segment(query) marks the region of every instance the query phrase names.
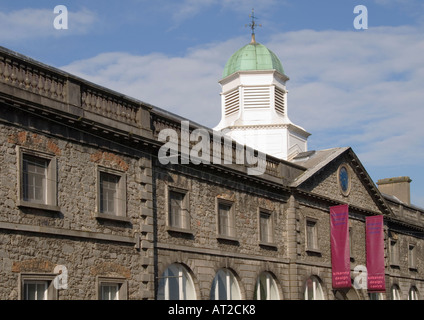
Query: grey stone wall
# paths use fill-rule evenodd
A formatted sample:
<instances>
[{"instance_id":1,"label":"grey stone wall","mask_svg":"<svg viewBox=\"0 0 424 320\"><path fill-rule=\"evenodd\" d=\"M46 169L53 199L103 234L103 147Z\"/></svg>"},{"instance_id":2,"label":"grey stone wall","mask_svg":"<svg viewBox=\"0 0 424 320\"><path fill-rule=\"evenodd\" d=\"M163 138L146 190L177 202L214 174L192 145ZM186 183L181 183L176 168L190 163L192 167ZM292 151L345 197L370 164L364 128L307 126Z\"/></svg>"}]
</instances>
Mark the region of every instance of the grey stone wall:
<instances>
[{"instance_id":1,"label":"grey stone wall","mask_svg":"<svg viewBox=\"0 0 424 320\"><path fill-rule=\"evenodd\" d=\"M285 201L272 199L266 197L227 186L228 181L222 177L216 176L210 180L205 180L200 177L184 175L174 171L159 169L155 177L158 238L159 243L173 242L173 244L238 253L283 258L286 244L284 240L285 232ZM167 231L168 226L166 193L169 187L177 187L187 192L192 236L179 235L178 232ZM216 205L217 199L224 199L232 202L235 216L236 239L240 241L218 241L217 236L217 216ZM260 208L272 212L272 219L274 227L274 248L268 248L259 246L259 232L258 217Z\"/></svg>"},{"instance_id":2,"label":"grey stone wall","mask_svg":"<svg viewBox=\"0 0 424 320\"><path fill-rule=\"evenodd\" d=\"M0 254L1 272L0 299L19 299L19 275L23 273L53 274L54 266L63 265L67 268L69 288L59 292L59 299L96 299L96 277L101 276L121 278L128 282L128 298L133 299L153 298L153 237L151 169L151 163L149 158L130 157L118 152L54 137L39 132L11 126L0 125L0 161L1 165L0 195L4 201L0 215ZM17 206L18 194L18 180L17 146L54 155L57 162L57 191L59 212L50 212L38 209ZM96 182L98 165L117 170L126 175L126 212L129 222L95 218L97 195Z\"/></svg>"},{"instance_id":3,"label":"grey stone wall","mask_svg":"<svg viewBox=\"0 0 424 320\"><path fill-rule=\"evenodd\" d=\"M171 263L181 263L191 272L199 299L209 299L212 282L217 271L222 268L227 268L233 271L238 280L243 299L253 299L256 281L261 272L266 271L271 273L275 278L281 298L289 298L288 286L283 284L289 280L288 261L286 257L287 233L286 214L287 202L282 199L287 199L287 195L281 196L279 201L277 195L270 192L267 197L264 190L257 189L255 194L251 185L250 193L243 189L242 184L237 189L237 179L210 174L207 180L202 178L202 174L198 174L195 168L190 169L186 168L185 172L157 167L153 178L156 192L156 216L158 235L158 275L159 277ZM166 190L173 187L186 190L189 198L189 209L192 233L188 235L168 230ZM216 205L217 199L225 199L233 203L236 226L236 241L220 240L217 234L217 216ZM274 241L272 246L259 245L259 228L258 219L259 209L265 209L273 213Z\"/></svg>"},{"instance_id":4,"label":"grey stone wall","mask_svg":"<svg viewBox=\"0 0 424 320\"><path fill-rule=\"evenodd\" d=\"M44 235L39 236L13 232L0 232L2 246L8 248L7 250L1 249L1 255L2 271L0 289L0 300L13 300L20 299L19 293L20 279L20 274L42 274L55 275L54 270L57 265L62 265L66 267L68 272L68 288L60 290L58 296L60 300L73 300L77 299L92 300L97 299L97 292L96 280L97 276L120 278L128 282L128 298L133 299L140 299L143 286L140 280L140 273L136 270L142 270L139 260L134 258L134 247L130 245L118 245L114 243L75 239L69 239L61 237L48 237Z\"/></svg>"},{"instance_id":5,"label":"grey stone wall","mask_svg":"<svg viewBox=\"0 0 424 320\"><path fill-rule=\"evenodd\" d=\"M387 287L391 288L394 284L398 285L400 290L402 299L407 299L408 293L411 286L415 286L421 294L419 299L423 299L422 292L424 285L424 280L421 275L424 267L423 254L423 241L416 238L411 235L404 234L390 230L386 243L387 252L386 257L387 273L389 274ZM394 264L390 252L390 238L396 238L399 246L399 262ZM416 268L410 268L408 252L410 243L415 246L416 262Z\"/></svg>"},{"instance_id":6,"label":"grey stone wall","mask_svg":"<svg viewBox=\"0 0 424 320\"><path fill-rule=\"evenodd\" d=\"M206 174L207 170L201 171L192 170L185 167L164 168L155 166L154 181L156 202L156 213L158 248L157 254L158 258L157 274L159 277L170 264L177 263L184 265L191 274L195 284L198 299L209 299L213 277L220 268L227 268L233 271L239 281L243 299L253 299L255 283L262 270L272 273L279 287L280 297L284 299L304 299L305 281L311 276L316 276L320 279L326 299L335 299L336 292L332 289L329 211L329 206L337 204L328 200L334 198L328 191L339 192L336 174L331 172L322 182L325 187L317 186L313 188L314 192L327 190L323 198L306 194L296 195L292 203L288 192L273 193L251 186L248 193L244 184L238 184L230 177L224 178L218 174ZM364 209L378 210L362 182L352 173L352 190L348 197L340 196L354 207L350 212L349 225L351 229L352 252L351 259L351 275L352 279L357 275L354 271L355 266L366 266L365 223ZM167 230L167 203L166 194L169 187L176 187L187 191L189 199L189 210L191 218L191 236L183 235ZM238 243L221 242L217 239L215 206L218 197L233 201L236 215ZM396 282L402 289L402 299L407 297L407 288L414 284L420 292L424 282L419 272L407 271L401 274L392 271L389 265L388 254L388 228L386 228L386 291L385 298L391 299L391 285ZM276 248L272 250L258 246L258 208L266 208L274 213ZM310 252L306 250L306 217L318 220L318 251ZM369 299L368 291L351 289L342 294L361 299ZM417 240L417 255L421 254L421 240ZM401 255L407 254L407 248L404 244L401 248ZM332 165L336 171L339 163ZM419 261L418 271L422 268Z\"/></svg>"}]
</instances>

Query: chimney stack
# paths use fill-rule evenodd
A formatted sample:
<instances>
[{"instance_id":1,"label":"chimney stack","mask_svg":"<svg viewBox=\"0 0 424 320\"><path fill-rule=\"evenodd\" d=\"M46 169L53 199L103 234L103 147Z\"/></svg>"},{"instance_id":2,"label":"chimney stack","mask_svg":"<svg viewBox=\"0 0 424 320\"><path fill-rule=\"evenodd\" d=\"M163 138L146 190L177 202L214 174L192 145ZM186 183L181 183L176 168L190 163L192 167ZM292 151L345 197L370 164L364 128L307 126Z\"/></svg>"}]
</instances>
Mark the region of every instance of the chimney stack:
<instances>
[{"instance_id":1,"label":"chimney stack","mask_svg":"<svg viewBox=\"0 0 424 320\"><path fill-rule=\"evenodd\" d=\"M411 205L410 198L410 183L412 180L406 176L401 176L403 177L398 177L382 179L378 180L377 183L379 190L383 193L394 196L400 200L408 205Z\"/></svg>"}]
</instances>

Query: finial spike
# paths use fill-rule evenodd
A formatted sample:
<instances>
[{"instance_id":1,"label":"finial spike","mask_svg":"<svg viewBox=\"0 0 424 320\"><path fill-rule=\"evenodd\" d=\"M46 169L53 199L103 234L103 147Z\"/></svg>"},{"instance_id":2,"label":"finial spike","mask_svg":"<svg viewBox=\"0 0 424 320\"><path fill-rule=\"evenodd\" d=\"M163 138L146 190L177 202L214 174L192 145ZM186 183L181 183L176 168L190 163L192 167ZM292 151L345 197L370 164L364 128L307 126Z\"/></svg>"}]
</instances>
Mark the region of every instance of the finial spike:
<instances>
[{"instance_id":1,"label":"finial spike","mask_svg":"<svg viewBox=\"0 0 424 320\"><path fill-rule=\"evenodd\" d=\"M259 27L263 26L260 24L256 24L255 19L257 19L258 18L254 16L254 8L252 8L252 12L249 16L252 20L248 27L250 27L252 31L251 36L251 43L256 43L255 36L255 29L258 25Z\"/></svg>"}]
</instances>

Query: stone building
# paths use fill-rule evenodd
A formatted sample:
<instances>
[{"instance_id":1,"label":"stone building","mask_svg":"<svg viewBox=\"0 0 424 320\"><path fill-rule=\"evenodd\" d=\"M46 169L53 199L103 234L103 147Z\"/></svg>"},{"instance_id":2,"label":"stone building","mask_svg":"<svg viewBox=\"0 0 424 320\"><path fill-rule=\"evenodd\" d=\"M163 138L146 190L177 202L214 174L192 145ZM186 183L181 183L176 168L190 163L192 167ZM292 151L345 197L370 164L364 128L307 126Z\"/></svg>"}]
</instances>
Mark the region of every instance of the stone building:
<instances>
[{"instance_id":1,"label":"stone building","mask_svg":"<svg viewBox=\"0 0 424 320\"><path fill-rule=\"evenodd\" d=\"M352 149L348 147L311 151L306 148L307 132L288 120L284 96L282 70L239 70L237 65L228 76L237 81L235 74L252 78L251 73L270 73L266 84L270 99L268 111L284 113L277 125L280 137L285 135L289 142L274 155L266 154L260 174L248 174L253 164L246 161L248 152L247 140L227 143L224 137L212 141L215 131L153 106L97 85L0 47L0 193L2 198L0 216L0 299L200 299L277 299L292 300L317 299L422 299L424 294L423 221L424 210L409 202L409 178L387 179L374 183ZM365 217L384 215L385 273L386 292L370 294L365 288L334 290L332 284L329 207L348 203L351 279L356 277L356 267L366 265ZM221 152L213 161L187 161L197 145L196 132ZM166 129L178 139L178 154L167 153L167 164L159 155L165 141L159 137ZM239 121L237 130L246 125L248 130L275 130L265 118L257 127ZM243 111L244 83L238 86L241 99L235 108ZM211 155L202 148L201 160ZM273 90L280 90L279 103ZM341 170L347 180L341 181Z\"/></svg>"}]
</instances>

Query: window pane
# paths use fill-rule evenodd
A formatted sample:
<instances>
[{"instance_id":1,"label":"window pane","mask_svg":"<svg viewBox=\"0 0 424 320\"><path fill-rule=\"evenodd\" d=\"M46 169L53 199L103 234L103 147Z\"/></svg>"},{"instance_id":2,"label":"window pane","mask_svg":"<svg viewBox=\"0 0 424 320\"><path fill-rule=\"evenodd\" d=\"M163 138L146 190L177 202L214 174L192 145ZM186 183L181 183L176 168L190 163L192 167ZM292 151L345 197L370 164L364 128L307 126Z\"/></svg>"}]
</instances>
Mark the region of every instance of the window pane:
<instances>
[{"instance_id":1,"label":"window pane","mask_svg":"<svg viewBox=\"0 0 424 320\"><path fill-rule=\"evenodd\" d=\"M230 211L231 207L228 205L223 204L219 204L219 211L218 213L219 217L218 221L219 227L219 234L224 235L230 236L231 234L230 219Z\"/></svg>"},{"instance_id":2,"label":"window pane","mask_svg":"<svg viewBox=\"0 0 424 320\"><path fill-rule=\"evenodd\" d=\"M311 278L308 278L307 280L305 292L305 299L308 300L313 300L314 296L313 295L313 282Z\"/></svg>"},{"instance_id":3,"label":"window pane","mask_svg":"<svg viewBox=\"0 0 424 320\"><path fill-rule=\"evenodd\" d=\"M119 284L114 284L110 283L112 284L101 284L101 300L119 300Z\"/></svg>"},{"instance_id":4,"label":"window pane","mask_svg":"<svg viewBox=\"0 0 424 320\"><path fill-rule=\"evenodd\" d=\"M43 281L28 281L24 283L24 299L27 300L46 300L47 298L47 282Z\"/></svg>"},{"instance_id":5,"label":"window pane","mask_svg":"<svg viewBox=\"0 0 424 320\"><path fill-rule=\"evenodd\" d=\"M168 286L167 291L168 289L169 300L179 300L179 273L177 268L171 266L168 270L167 278Z\"/></svg>"},{"instance_id":6,"label":"window pane","mask_svg":"<svg viewBox=\"0 0 424 320\"><path fill-rule=\"evenodd\" d=\"M213 281L211 289L210 296L212 300L237 300L241 299L241 296L239 286L237 280L231 271L224 269L218 271Z\"/></svg>"},{"instance_id":7,"label":"window pane","mask_svg":"<svg viewBox=\"0 0 424 320\"><path fill-rule=\"evenodd\" d=\"M267 272L262 272L258 278L256 285L255 294L254 299L261 300L278 300L279 296L278 292L277 285L273 277Z\"/></svg>"},{"instance_id":8,"label":"window pane","mask_svg":"<svg viewBox=\"0 0 424 320\"><path fill-rule=\"evenodd\" d=\"M307 241L307 248L311 249L315 249L317 248L316 237L316 223L313 221L307 221L307 235L306 233Z\"/></svg>"},{"instance_id":9,"label":"window pane","mask_svg":"<svg viewBox=\"0 0 424 320\"><path fill-rule=\"evenodd\" d=\"M260 240L263 242L272 242L271 233L271 227L270 218L270 214L264 213L260 213Z\"/></svg>"},{"instance_id":10,"label":"window pane","mask_svg":"<svg viewBox=\"0 0 424 320\"><path fill-rule=\"evenodd\" d=\"M120 177L112 174L101 172L100 175L100 212L110 214L117 214L118 194L118 185Z\"/></svg>"},{"instance_id":11,"label":"window pane","mask_svg":"<svg viewBox=\"0 0 424 320\"><path fill-rule=\"evenodd\" d=\"M45 298L46 291L47 287L45 283L41 283L37 284L37 300L44 300Z\"/></svg>"},{"instance_id":12,"label":"window pane","mask_svg":"<svg viewBox=\"0 0 424 320\"><path fill-rule=\"evenodd\" d=\"M259 297L257 297L261 300L267 300L267 294L266 296L267 291L266 276L263 274L262 273L259 279L259 292L258 290Z\"/></svg>"},{"instance_id":13,"label":"window pane","mask_svg":"<svg viewBox=\"0 0 424 320\"><path fill-rule=\"evenodd\" d=\"M181 267L182 268L183 282L183 291L184 297L181 297L181 299L191 300L195 300L196 298L196 294L194 284L190 275L188 272L185 268Z\"/></svg>"},{"instance_id":14,"label":"window pane","mask_svg":"<svg viewBox=\"0 0 424 320\"><path fill-rule=\"evenodd\" d=\"M174 227L184 228L184 222L185 218L183 215L184 209L183 211L183 206L184 194L177 192L170 191L170 201L169 205L170 205L169 213L170 211L170 225Z\"/></svg>"},{"instance_id":15,"label":"window pane","mask_svg":"<svg viewBox=\"0 0 424 320\"><path fill-rule=\"evenodd\" d=\"M210 295L211 300L224 300L227 298L226 295L226 284L225 273L221 270L219 270L216 275L212 283L212 285Z\"/></svg>"},{"instance_id":16,"label":"window pane","mask_svg":"<svg viewBox=\"0 0 424 320\"><path fill-rule=\"evenodd\" d=\"M227 300L227 291L226 276L224 272L223 271L219 271L217 275L218 296L217 299L220 300Z\"/></svg>"},{"instance_id":17,"label":"window pane","mask_svg":"<svg viewBox=\"0 0 424 320\"><path fill-rule=\"evenodd\" d=\"M177 264L171 264L165 271L160 278L157 300L192 300L196 299L196 295L194 285L190 275L187 271L184 266Z\"/></svg>"},{"instance_id":18,"label":"window pane","mask_svg":"<svg viewBox=\"0 0 424 320\"><path fill-rule=\"evenodd\" d=\"M411 268L415 268L416 266L415 250L415 246L413 245L409 245L409 265Z\"/></svg>"},{"instance_id":19,"label":"window pane","mask_svg":"<svg viewBox=\"0 0 424 320\"><path fill-rule=\"evenodd\" d=\"M322 300L324 299L324 295L322 289L322 287L318 279L314 278L314 286L315 290L314 295L315 293L315 300Z\"/></svg>"},{"instance_id":20,"label":"window pane","mask_svg":"<svg viewBox=\"0 0 424 320\"><path fill-rule=\"evenodd\" d=\"M270 279L270 291L269 289L270 294L268 298L268 300L278 300L280 299L276 282L275 281L271 276Z\"/></svg>"},{"instance_id":21,"label":"window pane","mask_svg":"<svg viewBox=\"0 0 424 320\"><path fill-rule=\"evenodd\" d=\"M393 263L397 264L399 261L399 254L398 250L397 241L393 241L393 240L389 243L391 243L391 251L392 263Z\"/></svg>"},{"instance_id":22,"label":"window pane","mask_svg":"<svg viewBox=\"0 0 424 320\"><path fill-rule=\"evenodd\" d=\"M27 155L23 155L23 175L22 179L23 191L23 199L26 201L30 201L40 203L46 203L46 186L47 174L48 160L32 156Z\"/></svg>"},{"instance_id":23,"label":"window pane","mask_svg":"<svg viewBox=\"0 0 424 320\"><path fill-rule=\"evenodd\" d=\"M36 284L25 284L25 299L28 300L37 300L37 295L36 293L37 289Z\"/></svg>"},{"instance_id":24,"label":"window pane","mask_svg":"<svg viewBox=\"0 0 424 320\"><path fill-rule=\"evenodd\" d=\"M305 292L305 296L304 294L306 300L323 300L324 298L324 294L319 280L314 276L311 277L306 280Z\"/></svg>"},{"instance_id":25,"label":"window pane","mask_svg":"<svg viewBox=\"0 0 424 320\"><path fill-rule=\"evenodd\" d=\"M412 287L409 292L408 296L408 300L418 300L418 296L417 291L415 287Z\"/></svg>"}]
</instances>

